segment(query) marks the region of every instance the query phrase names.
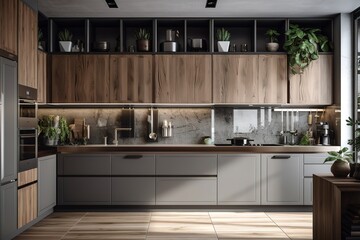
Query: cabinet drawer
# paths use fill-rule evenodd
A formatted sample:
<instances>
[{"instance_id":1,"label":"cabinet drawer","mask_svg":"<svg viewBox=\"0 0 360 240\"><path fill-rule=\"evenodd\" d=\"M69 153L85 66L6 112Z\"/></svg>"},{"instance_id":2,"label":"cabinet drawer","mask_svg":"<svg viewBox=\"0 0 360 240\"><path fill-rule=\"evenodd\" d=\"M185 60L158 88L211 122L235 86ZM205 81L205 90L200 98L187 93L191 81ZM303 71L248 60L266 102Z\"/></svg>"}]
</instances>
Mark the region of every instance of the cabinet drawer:
<instances>
[{"instance_id":1,"label":"cabinet drawer","mask_svg":"<svg viewBox=\"0 0 360 240\"><path fill-rule=\"evenodd\" d=\"M314 173L315 174L326 174L331 173L330 169L332 165L330 164L325 164L323 165L304 165L304 177L312 177Z\"/></svg>"},{"instance_id":2,"label":"cabinet drawer","mask_svg":"<svg viewBox=\"0 0 360 240\"><path fill-rule=\"evenodd\" d=\"M120 205L124 204L129 205L155 205L155 177L113 177L112 180L112 196L111 194L112 201L112 205Z\"/></svg>"},{"instance_id":3,"label":"cabinet drawer","mask_svg":"<svg viewBox=\"0 0 360 240\"><path fill-rule=\"evenodd\" d=\"M116 155L112 155L111 159L112 163L111 171L112 175L154 175L155 173L155 156L153 155L145 155L137 154L139 155L133 154L122 155L114 154Z\"/></svg>"},{"instance_id":4,"label":"cabinet drawer","mask_svg":"<svg viewBox=\"0 0 360 240\"><path fill-rule=\"evenodd\" d=\"M63 175L110 175L111 171L111 159L110 154L90 154L92 155L86 154L60 154L59 157L58 174Z\"/></svg>"},{"instance_id":5,"label":"cabinet drawer","mask_svg":"<svg viewBox=\"0 0 360 240\"><path fill-rule=\"evenodd\" d=\"M109 205L111 201L111 177L58 177L58 189L59 193L58 196L59 200L59 204L68 205Z\"/></svg>"},{"instance_id":6,"label":"cabinet drawer","mask_svg":"<svg viewBox=\"0 0 360 240\"><path fill-rule=\"evenodd\" d=\"M217 175L217 154L179 154L177 155L156 155L156 174L159 175Z\"/></svg>"},{"instance_id":7,"label":"cabinet drawer","mask_svg":"<svg viewBox=\"0 0 360 240\"><path fill-rule=\"evenodd\" d=\"M216 177L164 177L162 178L160 177L156 179L156 205L195 205L199 204L212 205L217 205L217 181Z\"/></svg>"},{"instance_id":8,"label":"cabinet drawer","mask_svg":"<svg viewBox=\"0 0 360 240\"><path fill-rule=\"evenodd\" d=\"M37 183L36 183L20 189L18 191L18 228L20 228L33 220L37 217L38 210L37 209Z\"/></svg>"},{"instance_id":9,"label":"cabinet drawer","mask_svg":"<svg viewBox=\"0 0 360 240\"><path fill-rule=\"evenodd\" d=\"M304 164L320 164L324 163L324 161L328 156L328 154L326 153L320 153L318 154L304 154Z\"/></svg>"}]
</instances>

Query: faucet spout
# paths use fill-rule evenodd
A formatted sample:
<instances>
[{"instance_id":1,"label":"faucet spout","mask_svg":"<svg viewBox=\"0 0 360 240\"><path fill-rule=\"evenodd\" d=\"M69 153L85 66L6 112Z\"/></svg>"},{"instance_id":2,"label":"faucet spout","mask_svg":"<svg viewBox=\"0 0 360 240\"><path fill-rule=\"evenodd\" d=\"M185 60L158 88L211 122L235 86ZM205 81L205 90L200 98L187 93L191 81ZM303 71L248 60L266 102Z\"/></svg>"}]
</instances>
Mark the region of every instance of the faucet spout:
<instances>
[{"instance_id":1,"label":"faucet spout","mask_svg":"<svg viewBox=\"0 0 360 240\"><path fill-rule=\"evenodd\" d=\"M133 129L131 128L115 128L114 133L114 137L115 135L113 143L116 145L118 145L118 131L130 131Z\"/></svg>"}]
</instances>

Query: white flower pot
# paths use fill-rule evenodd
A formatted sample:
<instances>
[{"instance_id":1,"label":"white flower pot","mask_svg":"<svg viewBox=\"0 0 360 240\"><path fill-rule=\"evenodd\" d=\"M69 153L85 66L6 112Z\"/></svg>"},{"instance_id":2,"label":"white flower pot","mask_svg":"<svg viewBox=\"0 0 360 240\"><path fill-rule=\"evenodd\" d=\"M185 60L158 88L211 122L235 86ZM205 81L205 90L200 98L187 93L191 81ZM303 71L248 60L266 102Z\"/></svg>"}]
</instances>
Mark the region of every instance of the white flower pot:
<instances>
[{"instance_id":1,"label":"white flower pot","mask_svg":"<svg viewBox=\"0 0 360 240\"><path fill-rule=\"evenodd\" d=\"M272 52L276 52L279 48L279 44L277 43L273 43L269 42L271 43L266 43L266 50Z\"/></svg>"},{"instance_id":2,"label":"white flower pot","mask_svg":"<svg viewBox=\"0 0 360 240\"><path fill-rule=\"evenodd\" d=\"M72 42L70 41L59 41L60 51L63 52L71 52L72 46Z\"/></svg>"},{"instance_id":3,"label":"white flower pot","mask_svg":"<svg viewBox=\"0 0 360 240\"><path fill-rule=\"evenodd\" d=\"M218 41L217 43L218 47L218 51L221 52L228 52L230 43L230 41Z\"/></svg>"}]
</instances>

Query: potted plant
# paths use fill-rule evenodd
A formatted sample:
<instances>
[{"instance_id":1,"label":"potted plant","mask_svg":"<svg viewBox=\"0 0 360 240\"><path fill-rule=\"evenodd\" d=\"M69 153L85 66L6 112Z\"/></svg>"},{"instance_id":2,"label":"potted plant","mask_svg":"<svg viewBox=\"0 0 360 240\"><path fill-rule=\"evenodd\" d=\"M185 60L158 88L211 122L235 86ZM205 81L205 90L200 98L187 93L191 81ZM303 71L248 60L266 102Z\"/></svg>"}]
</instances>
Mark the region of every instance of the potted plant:
<instances>
[{"instance_id":1,"label":"potted plant","mask_svg":"<svg viewBox=\"0 0 360 240\"><path fill-rule=\"evenodd\" d=\"M48 116L44 116L43 118L39 119L38 126L39 131L39 135L42 134L44 140L44 144L48 146L53 146L58 145L60 139L60 143L63 144L67 143L70 135L70 133L66 119L62 117L51 115Z\"/></svg>"},{"instance_id":2,"label":"potted plant","mask_svg":"<svg viewBox=\"0 0 360 240\"><path fill-rule=\"evenodd\" d=\"M150 51L150 38L151 36L149 32L144 28L139 28L137 32L135 34L137 46L137 51L142 52L146 52Z\"/></svg>"},{"instance_id":3,"label":"potted plant","mask_svg":"<svg viewBox=\"0 0 360 240\"><path fill-rule=\"evenodd\" d=\"M223 28L217 30L217 37L218 43L217 41L218 51L221 52L228 52L230 43L230 36L231 36L230 32Z\"/></svg>"},{"instance_id":4,"label":"potted plant","mask_svg":"<svg viewBox=\"0 0 360 240\"><path fill-rule=\"evenodd\" d=\"M283 48L287 51L288 57L289 66L292 74L299 74L303 73L304 69L314 60L318 59L319 57L318 53L319 49L324 52L329 51L330 47L331 47L327 37L319 33L321 29L305 28L301 28L297 25L293 24L290 24L289 29L285 34L286 36L286 40Z\"/></svg>"},{"instance_id":5,"label":"potted plant","mask_svg":"<svg viewBox=\"0 0 360 240\"><path fill-rule=\"evenodd\" d=\"M343 148L337 152L333 151L327 153L330 155L326 158L324 162L334 161L334 162L331 167L331 172L333 173L334 177L347 177L347 176L350 172L350 163L353 163L353 151L348 151L350 150L346 147Z\"/></svg>"},{"instance_id":6,"label":"potted plant","mask_svg":"<svg viewBox=\"0 0 360 240\"><path fill-rule=\"evenodd\" d=\"M281 34L276 31L278 30L272 29L268 29L266 33L265 33L268 37L270 41L271 42L266 43L266 50L272 52L276 52L279 48L278 39L277 37Z\"/></svg>"},{"instance_id":7,"label":"potted plant","mask_svg":"<svg viewBox=\"0 0 360 240\"><path fill-rule=\"evenodd\" d=\"M64 29L64 30L59 32L58 36L60 41L59 40L60 51L63 52L71 52L72 47L72 43L71 41L73 36L68 29Z\"/></svg>"}]
</instances>

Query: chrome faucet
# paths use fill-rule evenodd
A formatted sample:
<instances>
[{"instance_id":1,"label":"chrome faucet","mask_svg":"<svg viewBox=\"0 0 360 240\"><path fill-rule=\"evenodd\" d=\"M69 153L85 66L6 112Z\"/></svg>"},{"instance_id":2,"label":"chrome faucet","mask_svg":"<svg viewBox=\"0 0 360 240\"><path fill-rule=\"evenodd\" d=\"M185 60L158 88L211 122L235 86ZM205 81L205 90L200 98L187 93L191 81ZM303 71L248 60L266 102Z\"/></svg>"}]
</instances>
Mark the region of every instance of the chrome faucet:
<instances>
[{"instance_id":1,"label":"chrome faucet","mask_svg":"<svg viewBox=\"0 0 360 240\"><path fill-rule=\"evenodd\" d=\"M114 132L115 137L113 143L116 145L118 145L118 131L130 131L133 129L131 128L115 128L115 134Z\"/></svg>"}]
</instances>

